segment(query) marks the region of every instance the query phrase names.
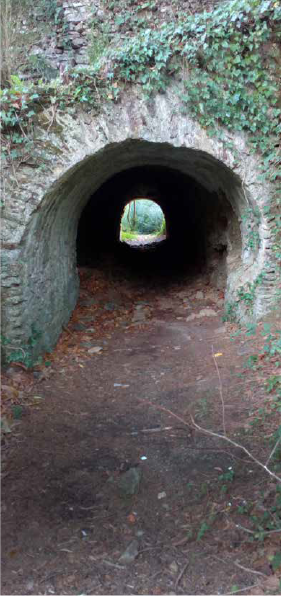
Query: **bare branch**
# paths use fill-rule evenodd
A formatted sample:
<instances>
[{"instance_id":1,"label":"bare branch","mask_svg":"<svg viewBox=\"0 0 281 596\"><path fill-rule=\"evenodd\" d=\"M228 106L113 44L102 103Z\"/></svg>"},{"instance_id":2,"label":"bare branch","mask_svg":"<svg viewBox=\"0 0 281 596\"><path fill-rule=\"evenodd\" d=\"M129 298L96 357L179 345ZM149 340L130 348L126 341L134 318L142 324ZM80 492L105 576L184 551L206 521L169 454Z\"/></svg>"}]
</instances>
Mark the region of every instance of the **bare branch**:
<instances>
[{"instance_id":1,"label":"bare branch","mask_svg":"<svg viewBox=\"0 0 281 596\"><path fill-rule=\"evenodd\" d=\"M257 459L249 450L242 445L231 439L227 436L219 434L204 428L198 425L194 420L191 415L191 419L194 426L196 428L200 431L211 436L213 436L226 441L236 447L240 449L248 455L253 462L257 465L261 467L272 477L280 483L281 483L281 478L268 468L266 464L264 464Z\"/></svg>"},{"instance_id":2,"label":"bare branch","mask_svg":"<svg viewBox=\"0 0 281 596\"><path fill-rule=\"evenodd\" d=\"M170 415L178 420L190 429L193 427L185 420L185 419L178 415L173 412L167 408L166 408L163 406L161 406L150 401L145 399L140 399L138 400L144 404L148 404L157 409L159 409Z\"/></svg>"},{"instance_id":3,"label":"bare branch","mask_svg":"<svg viewBox=\"0 0 281 596\"><path fill-rule=\"evenodd\" d=\"M244 527L239 524L235 524L236 527L246 532L247 533L253 534L257 534L258 532L259 531L254 531ZM279 533L281 532L281 527L280 529L270 530L261 530L265 535Z\"/></svg>"},{"instance_id":4,"label":"bare branch","mask_svg":"<svg viewBox=\"0 0 281 596\"><path fill-rule=\"evenodd\" d=\"M270 461L274 454L281 440L281 437L279 437L268 458L265 465L268 466L269 461Z\"/></svg>"},{"instance_id":5,"label":"bare branch","mask_svg":"<svg viewBox=\"0 0 281 596\"><path fill-rule=\"evenodd\" d=\"M225 407L223 395L223 390L220 372L214 352L214 349L212 345L212 355L215 365L219 381L219 390L222 407L222 419L223 429L224 435L226 435L225 418Z\"/></svg>"}]
</instances>

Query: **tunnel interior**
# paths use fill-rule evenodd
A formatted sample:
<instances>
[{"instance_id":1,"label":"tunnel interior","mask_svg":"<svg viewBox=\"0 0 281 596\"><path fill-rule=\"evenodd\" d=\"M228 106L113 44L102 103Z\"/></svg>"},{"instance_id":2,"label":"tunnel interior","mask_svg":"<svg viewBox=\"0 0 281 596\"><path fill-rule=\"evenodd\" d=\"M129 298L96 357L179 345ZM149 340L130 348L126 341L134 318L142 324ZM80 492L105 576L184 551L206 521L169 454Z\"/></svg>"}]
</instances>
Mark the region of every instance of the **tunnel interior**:
<instances>
[{"instance_id":1,"label":"tunnel interior","mask_svg":"<svg viewBox=\"0 0 281 596\"><path fill-rule=\"evenodd\" d=\"M77 265L94 267L101 263L104 255L114 254L114 259L127 266L134 274L161 275L171 276L175 272L199 272L209 273L214 284L221 289L225 286L227 274L227 256L234 251L237 256L241 257L241 235L238 219L224 193L216 191L210 191L191 176L169 167L155 166L144 166L127 169L114 175L107 181L91 196L80 217L77 234ZM156 202L162 209L166 223L166 239L155 245L137 248L120 242L120 223L126 204L140 196Z\"/></svg>"},{"instance_id":2,"label":"tunnel interior","mask_svg":"<svg viewBox=\"0 0 281 596\"><path fill-rule=\"evenodd\" d=\"M139 276L140 283L156 283L157 279L169 284L179 273L189 284L189 276L194 274L207 275L209 282L219 289L225 290L225 301L236 300L237 290L241 284L255 279L262 265L262 258L247 250L246 231L243 221L244 210L255 200L252 194L244 191L240 177L220 160L203 150L137 139L129 139L123 142L111 143L79 160L61 174L45 193L39 208L35 210L24 236L21 255L22 263L22 304L19 308L19 321L14 336L29 339L33 327L42 332L36 347L38 354L52 350L75 307L79 294L79 267L102 268L109 262L112 272L117 271L120 264L123 276ZM166 240L146 250L138 250L120 241L120 224L125 205L130 201L139 197L151 199L160 205L166 220ZM15 325L10 316L7 325Z\"/></svg>"}]
</instances>

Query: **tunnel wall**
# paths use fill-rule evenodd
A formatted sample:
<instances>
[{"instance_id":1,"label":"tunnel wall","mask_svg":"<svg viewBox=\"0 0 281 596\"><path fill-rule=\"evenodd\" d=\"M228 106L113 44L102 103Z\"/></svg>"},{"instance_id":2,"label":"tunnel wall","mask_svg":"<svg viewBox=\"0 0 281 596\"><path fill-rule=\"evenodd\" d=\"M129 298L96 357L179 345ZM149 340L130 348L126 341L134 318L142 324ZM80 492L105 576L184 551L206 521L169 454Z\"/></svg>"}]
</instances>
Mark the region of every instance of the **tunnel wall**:
<instances>
[{"instance_id":1,"label":"tunnel wall","mask_svg":"<svg viewBox=\"0 0 281 596\"><path fill-rule=\"evenodd\" d=\"M243 303L239 304L238 316L257 319L270 312L275 303L277 285L274 254L272 249L274 220L266 217L264 208L271 201L271 187L259 180L259 157L249 152L246 138L241 135L225 133L226 141L231 142L240 159L218 139L209 137L196 121L181 113L177 90L171 87L167 93L146 101L139 99L137 90L129 92L120 105L109 104L102 107L98 115L83 112L73 115L59 113L51 126L46 124L46 114L42 116L41 124L35 132L36 144L40 149L44 168L34 168L24 164L18 169L16 184L12 173L6 177L6 197L3 212L2 287L3 333L12 345L26 345L34 328L42 335L37 344L38 352L51 349L57 340L64 324L68 321L77 299L78 287L75 246L78 220L90 197L112 176L129 168L151 165L173 168L191 177L211 193L216 192L227 199L240 223L242 250L227 259L227 278L226 301L236 300L238 287L246 283L253 283L262 272L262 281L258 284L251 314L246 312ZM254 249L249 246L247 235L250 223L243 218L244 213L258 214L256 225L260 241Z\"/></svg>"}]
</instances>

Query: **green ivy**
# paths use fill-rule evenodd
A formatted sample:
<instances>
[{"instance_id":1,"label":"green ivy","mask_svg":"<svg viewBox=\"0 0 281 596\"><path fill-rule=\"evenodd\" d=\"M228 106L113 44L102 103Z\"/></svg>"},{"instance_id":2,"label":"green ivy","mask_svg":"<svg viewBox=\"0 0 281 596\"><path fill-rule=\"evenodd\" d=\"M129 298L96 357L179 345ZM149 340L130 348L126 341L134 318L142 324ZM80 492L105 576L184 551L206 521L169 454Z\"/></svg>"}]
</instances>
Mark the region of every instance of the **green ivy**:
<instances>
[{"instance_id":1,"label":"green ivy","mask_svg":"<svg viewBox=\"0 0 281 596\"><path fill-rule=\"evenodd\" d=\"M253 305L255 297L256 292L256 288L261 284L264 277L264 273L262 272L257 276L253 282L247 282L245 285L240 287L237 292L237 296L240 301L244 303L251 313L252 313L253 309Z\"/></svg>"},{"instance_id":2,"label":"green ivy","mask_svg":"<svg viewBox=\"0 0 281 596\"><path fill-rule=\"evenodd\" d=\"M254 211L251 207L244 210L244 211L241 217L243 223L246 229L245 235L246 243L245 248L250 250L255 251L259 248L260 244L260 238L259 234L258 227L260 220L260 214L258 210Z\"/></svg>"}]
</instances>

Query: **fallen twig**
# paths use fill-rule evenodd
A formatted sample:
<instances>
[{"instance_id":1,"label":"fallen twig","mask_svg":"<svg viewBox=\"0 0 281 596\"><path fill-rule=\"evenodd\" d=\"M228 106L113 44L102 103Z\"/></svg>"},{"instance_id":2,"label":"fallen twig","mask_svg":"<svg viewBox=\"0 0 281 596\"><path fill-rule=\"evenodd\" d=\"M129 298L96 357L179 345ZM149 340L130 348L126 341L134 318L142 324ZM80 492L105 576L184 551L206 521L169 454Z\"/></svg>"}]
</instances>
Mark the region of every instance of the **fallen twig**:
<instances>
[{"instance_id":1,"label":"fallen twig","mask_svg":"<svg viewBox=\"0 0 281 596\"><path fill-rule=\"evenodd\" d=\"M267 578L268 576L262 572L258 571L245 567L236 561L234 561L229 558L225 560L220 558L215 555L213 555L214 558L219 561L225 563L223 564L228 564L230 563L238 567L247 572L254 573L252 574L260 575Z\"/></svg>"},{"instance_id":2,"label":"fallen twig","mask_svg":"<svg viewBox=\"0 0 281 596\"><path fill-rule=\"evenodd\" d=\"M281 440L281 437L279 437L268 458L265 465L267 466L269 462L273 456Z\"/></svg>"},{"instance_id":3,"label":"fallen twig","mask_svg":"<svg viewBox=\"0 0 281 596\"><path fill-rule=\"evenodd\" d=\"M191 429L192 427L189 423L180 416L179 416L167 408L164 407L154 403L146 399L139 399L138 401L142 402L144 404L148 404L157 409L159 409L170 415L178 420L183 424L189 428Z\"/></svg>"},{"instance_id":4,"label":"fallen twig","mask_svg":"<svg viewBox=\"0 0 281 596\"><path fill-rule=\"evenodd\" d=\"M102 562L107 565L118 569L124 570L125 568L126 567L113 563L110 561L104 559Z\"/></svg>"},{"instance_id":5,"label":"fallen twig","mask_svg":"<svg viewBox=\"0 0 281 596\"><path fill-rule=\"evenodd\" d=\"M259 531L264 533L265 534L269 534L280 533L281 531L281 527L280 529L270 530L258 530L254 531L244 527L239 524L235 524L236 527L246 532L254 535L258 533Z\"/></svg>"},{"instance_id":6,"label":"fallen twig","mask_svg":"<svg viewBox=\"0 0 281 596\"><path fill-rule=\"evenodd\" d=\"M225 418L225 405L224 401L223 394L222 382L220 373L218 365L216 359L213 346L212 347L212 355L215 365L218 377L219 383L219 391L222 407L222 419L223 429L224 435L226 435Z\"/></svg>"},{"instance_id":7,"label":"fallen twig","mask_svg":"<svg viewBox=\"0 0 281 596\"><path fill-rule=\"evenodd\" d=\"M184 565L177 578L175 584L174 590L176 591L181 580L189 564L189 561L187 561L185 565Z\"/></svg>"},{"instance_id":8,"label":"fallen twig","mask_svg":"<svg viewBox=\"0 0 281 596\"><path fill-rule=\"evenodd\" d=\"M63 325L63 329L72 336L73 336L73 334L68 328L68 327Z\"/></svg>"},{"instance_id":9,"label":"fallen twig","mask_svg":"<svg viewBox=\"0 0 281 596\"><path fill-rule=\"evenodd\" d=\"M281 477L280 477L268 468L267 464L264 464L257 459L249 450L242 445L231 439L228 436L219 434L204 428L198 425L191 415L191 420L194 427L199 431L214 437L224 440L232 445L237 448L241 450L248 455L251 460L257 465L261 467L272 477L280 483L281 483ZM149 400L139 399L140 402L144 404L148 404L167 413L178 420L190 429L192 427L185 419L166 408L157 404L155 404ZM270 456L271 458L277 446L272 451ZM278 443L280 440L278 438Z\"/></svg>"},{"instance_id":10,"label":"fallen twig","mask_svg":"<svg viewBox=\"0 0 281 596\"><path fill-rule=\"evenodd\" d=\"M248 572L258 575L260 575L267 578L268 577L265 573L255 570L245 567L236 561L232 561L234 565L235 565L245 571Z\"/></svg>"}]
</instances>

